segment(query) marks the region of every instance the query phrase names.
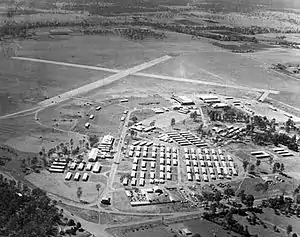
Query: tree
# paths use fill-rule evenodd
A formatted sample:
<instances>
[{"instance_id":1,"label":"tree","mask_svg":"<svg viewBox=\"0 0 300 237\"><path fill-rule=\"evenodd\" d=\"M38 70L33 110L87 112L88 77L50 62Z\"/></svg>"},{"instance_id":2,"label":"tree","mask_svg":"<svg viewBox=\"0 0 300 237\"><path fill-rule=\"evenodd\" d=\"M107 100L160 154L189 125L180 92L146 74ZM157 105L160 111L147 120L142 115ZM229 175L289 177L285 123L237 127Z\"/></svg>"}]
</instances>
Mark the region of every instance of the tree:
<instances>
[{"instance_id":1,"label":"tree","mask_svg":"<svg viewBox=\"0 0 300 237\"><path fill-rule=\"evenodd\" d=\"M98 136L94 135L90 135L92 136L88 136L90 137L88 138L90 143L90 145L92 148L95 144L99 142L99 140Z\"/></svg>"},{"instance_id":2,"label":"tree","mask_svg":"<svg viewBox=\"0 0 300 237\"><path fill-rule=\"evenodd\" d=\"M241 190L237 196L240 198L241 202L245 202L244 201L246 197L245 190Z\"/></svg>"},{"instance_id":3,"label":"tree","mask_svg":"<svg viewBox=\"0 0 300 237\"><path fill-rule=\"evenodd\" d=\"M46 196L46 192L42 190L39 188L34 188L31 193L31 194L33 197L37 197Z\"/></svg>"},{"instance_id":4,"label":"tree","mask_svg":"<svg viewBox=\"0 0 300 237\"><path fill-rule=\"evenodd\" d=\"M261 160L257 159L256 162L256 166L259 167L261 163Z\"/></svg>"},{"instance_id":5,"label":"tree","mask_svg":"<svg viewBox=\"0 0 300 237\"><path fill-rule=\"evenodd\" d=\"M33 195L29 195L23 196L16 195L16 193L21 192L17 188L4 183L0 181L0 186L1 226L1 235L8 236L22 236L26 237L35 235L36 236L57 236L56 227L60 220L59 216L58 211L56 207L52 206L50 200L45 193L38 190L33 190Z\"/></svg>"},{"instance_id":6,"label":"tree","mask_svg":"<svg viewBox=\"0 0 300 237\"><path fill-rule=\"evenodd\" d=\"M249 162L247 160L243 160L243 167L245 172L246 172Z\"/></svg>"},{"instance_id":7,"label":"tree","mask_svg":"<svg viewBox=\"0 0 300 237\"><path fill-rule=\"evenodd\" d=\"M201 237L201 235L197 233L196 233L191 236L192 237Z\"/></svg>"},{"instance_id":8,"label":"tree","mask_svg":"<svg viewBox=\"0 0 300 237\"><path fill-rule=\"evenodd\" d=\"M289 224L286 228L287 235L290 236L291 232L292 234L293 229L292 225Z\"/></svg>"},{"instance_id":9,"label":"tree","mask_svg":"<svg viewBox=\"0 0 300 237\"><path fill-rule=\"evenodd\" d=\"M38 162L38 160L36 156L33 157L31 162L32 166L35 166Z\"/></svg>"},{"instance_id":10,"label":"tree","mask_svg":"<svg viewBox=\"0 0 300 237\"><path fill-rule=\"evenodd\" d=\"M197 128L196 132L199 134L202 134L203 132L203 124L202 124Z\"/></svg>"},{"instance_id":11,"label":"tree","mask_svg":"<svg viewBox=\"0 0 300 237\"><path fill-rule=\"evenodd\" d=\"M271 156L270 155L269 160L270 165L272 165L273 161L273 157Z\"/></svg>"},{"instance_id":12,"label":"tree","mask_svg":"<svg viewBox=\"0 0 300 237\"><path fill-rule=\"evenodd\" d=\"M155 121L154 119L151 123L150 121L150 126L155 126Z\"/></svg>"},{"instance_id":13,"label":"tree","mask_svg":"<svg viewBox=\"0 0 300 237\"><path fill-rule=\"evenodd\" d=\"M254 173L255 169L255 165L253 164L252 163L249 167L249 173Z\"/></svg>"},{"instance_id":14,"label":"tree","mask_svg":"<svg viewBox=\"0 0 300 237\"><path fill-rule=\"evenodd\" d=\"M76 147L76 148L72 150L72 155L74 156L78 154L80 150L79 146Z\"/></svg>"},{"instance_id":15,"label":"tree","mask_svg":"<svg viewBox=\"0 0 300 237\"><path fill-rule=\"evenodd\" d=\"M214 194L214 200L218 203L221 201L222 197L222 195L220 191L216 191Z\"/></svg>"},{"instance_id":16,"label":"tree","mask_svg":"<svg viewBox=\"0 0 300 237\"><path fill-rule=\"evenodd\" d=\"M67 225L70 226L75 226L76 225L74 220L73 219L69 219Z\"/></svg>"},{"instance_id":17,"label":"tree","mask_svg":"<svg viewBox=\"0 0 300 237\"><path fill-rule=\"evenodd\" d=\"M67 146L64 146L62 149L62 153L65 155L69 155L70 153L70 152Z\"/></svg>"},{"instance_id":18,"label":"tree","mask_svg":"<svg viewBox=\"0 0 300 237\"><path fill-rule=\"evenodd\" d=\"M190 114L190 118L194 120L192 121L196 121L197 117L197 112L195 111L191 113Z\"/></svg>"},{"instance_id":19,"label":"tree","mask_svg":"<svg viewBox=\"0 0 300 237\"><path fill-rule=\"evenodd\" d=\"M70 145L73 146L74 142L72 138L70 140Z\"/></svg>"},{"instance_id":20,"label":"tree","mask_svg":"<svg viewBox=\"0 0 300 237\"><path fill-rule=\"evenodd\" d=\"M130 132L131 138L133 139L137 137L137 132L135 130L131 129Z\"/></svg>"},{"instance_id":21,"label":"tree","mask_svg":"<svg viewBox=\"0 0 300 237\"><path fill-rule=\"evenodd\" d=\"M77 222L76 227L78 229L80 229L82 225L81 224L80 222Z\"/></svg>"},{"instance_id":22,"label":"tree","mask_svg":"<svg viewBox=\"0 0 300 237\"><path fill-rule=\"evenodd\" d=\"M83 192L81 187L78 187L77 190L77 198L80 200L81 197Z\"/></svg>"},{"instance_id":23,"label":"tree","mask_svg":"<svg viewBox=\"0 0 300 237\"><path fill-rule=\"evenodd\" d=\"M135 124L138 120L138 119L134 114L131 118L131 119Z\"/></svg>"},{"instance_id":24,"label":"tree","mask_svg":"<svg viewBox=\"0 0 300 237\"><path fill-rule=\"evenodd\" d=\"M98 193L98 197L99 197L99 193L101 186L102 185L98 183L97 185L96 183L96 188Z\"/></svg>"},{"instance_id":25,"label":"tree","mask_svg":"<svg viewBox=\"0 0 300 237\"><path fill-rule=\"evenodd\" d=\"M231 188L227 188L224 190L224 194L230 197L234 196L235 194L234 190Z\"/></svg>"},{"instance_id":26,"label":"tree","mask_svg":"<svg viewBox=\"0 0 300 237\"><path fill-rule=\"evenodd\" d=\"M175 124L176 123L175 118L172 118L171 121L171 126L173 127Z\"/></svg>"},{"instance_id":27,"label":"tree","mask_svg":"<svg viewBox=\"0 0 300 237\"><path fill-rule=\"evenodd\" d=\"M245 203L248 207L252 207L254 203L254 199L255 200L253 195L251 194L250 194L246 196Z\"/></svg>"},{"instance_id":28,"label":"tree","mask_svg":"<svg viewBox=\"0 0 300 237\"><path fill-rule=\"evenodd\" d=\"M283 172L284 170L284 164L282 162L280 166L280 171Z\"/></svg>"}]
</instances>

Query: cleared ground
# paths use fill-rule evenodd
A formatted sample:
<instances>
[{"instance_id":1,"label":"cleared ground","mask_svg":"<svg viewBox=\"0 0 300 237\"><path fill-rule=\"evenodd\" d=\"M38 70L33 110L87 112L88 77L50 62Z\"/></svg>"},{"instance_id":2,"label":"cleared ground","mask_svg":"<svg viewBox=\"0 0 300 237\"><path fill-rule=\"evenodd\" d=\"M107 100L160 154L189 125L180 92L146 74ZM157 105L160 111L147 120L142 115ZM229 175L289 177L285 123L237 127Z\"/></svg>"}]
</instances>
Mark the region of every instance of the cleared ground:
<instances>
[{"instance_id":1,"label":"cleared ground","mask_svg":"<svg viewBox=\"0 0 300 237\"><path fill-rule=\"evenodd\" d=\"M97 182L102 184L100 185L104 188L106 180L104 175L98 174L99 178L88 182L84 182L80 181L79 182L73 181L64 181L65 174L51 174L47 171L43 171L39 174L33 173L25 177L26 179L31 182L38 187L46 190L51 193L57 194L66 198L76 201L78 201L76 192L78 187L81 187L83 192L81 199L90 202L96 201L98 194L96 187Z\"/></svg>"},{"instance_id":2,"label":"cleared ground","mask_svg":"<svg viewBox=\"0 0 300 237\"><path fill-rule=\"evenodd\" d=\"M1 85L0 92L0 114L3 115L8 113L26 109L31 107L41 100L81 86L88 83L103 77L103 78L110 75L110 73L80 69L71 69L64 67L51 65L47 64L35 63L17 60L8 60L0 55L0 61L2 68L0 76Z\"/></svg>"},{"instance_id":3,"label":"cleared ground","mask_svg":"<svg viewBox=\"0 0 300 237\"><path fill-rule=\"evenodd\" d=\"M149 118L141 121L143 124L148 125L154 120L155 122L155 126L159 127L160 128L167 128L171 126L171 121L173 117L175 120L175 122L181 122L188 117L188 115L182 114L174 111L170 111L164 113L155 115L155 116Z\"/></svg>"}]
</instances>

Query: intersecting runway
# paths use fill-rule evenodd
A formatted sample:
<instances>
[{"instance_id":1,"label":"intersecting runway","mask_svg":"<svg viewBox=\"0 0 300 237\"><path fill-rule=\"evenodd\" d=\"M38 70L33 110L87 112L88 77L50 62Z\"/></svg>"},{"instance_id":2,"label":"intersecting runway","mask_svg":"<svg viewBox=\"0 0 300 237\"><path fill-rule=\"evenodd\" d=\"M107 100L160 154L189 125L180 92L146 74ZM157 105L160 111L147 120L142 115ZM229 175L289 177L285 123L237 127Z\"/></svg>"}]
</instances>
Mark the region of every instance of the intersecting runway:
<instances>
[{"instance_id":1,"label":"intersecting runway","mask_svg":"<svg viewBox=\"0 0 300 237\"><path fill-rule=\"evenodd\" d=\"M170 80L182 82L186 82L198 84L202 84L214 86L224 87L236 89L241 90L253 91L258 92L265 93L265 92L273 94L278 94L279 92L280 91L262 89L242 86L234 85L232 85L224 83L223 84L219 83L205 81L192 79L173 77L169 76L159 75L144 73L140 73L137 71L141 71L145 69L143 69L133 72L133 71L127 75L134 75L139 76L159 79L164 80ZM94 70L105 71L115 73L119 73L123 71L121 70L104 68L102 67L93 66L78 64L68 63L56 61L47 60L31 58L23 57L13 57L13 59L27 61L37 62L56 65L74 67L87 69ZM203 69L200 70L216 78L224 80L225 79L221 76L211 72L210 72ZM161 60L163 61L157 62L159 63L164 61L166 60ZM151 66L153 66L158 63L156 63ZM170 58L172 57L166 56ZM131 69L126 69L129 70Z\"/></svg>"},{"instance_id":2,"label":"intersecting runway","mask_svg":"<svg viewBox=\"0 0 300 237\"><path fill-rule=\"evenodd\" d=\"M125 70L120 71L113 75L103 78L100 77L97 81L93 82L78 88L53 97L49 99L47 99L37 104L40 106L45 107L65 101L75 96L86 93L90 91L111 83L121 79L129 75L134 74L140 71L144 70L157 64L165 61L171 58L170 56L164 56L150 61Z\"/></svg>"}]
</instances>

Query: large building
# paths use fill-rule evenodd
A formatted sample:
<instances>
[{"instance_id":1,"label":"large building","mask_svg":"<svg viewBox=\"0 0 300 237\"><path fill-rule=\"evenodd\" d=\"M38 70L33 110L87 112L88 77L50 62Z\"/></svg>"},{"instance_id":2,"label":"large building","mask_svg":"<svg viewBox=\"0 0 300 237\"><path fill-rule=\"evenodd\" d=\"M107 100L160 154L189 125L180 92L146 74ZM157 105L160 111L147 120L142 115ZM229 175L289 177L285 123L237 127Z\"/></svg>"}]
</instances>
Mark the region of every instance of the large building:
<instances>
[{"instance_id":1,"label":"large building","mask_svg":"<svg viewBox=\"0 0 300 237\"><path fill-rule=\"evenodd\" d=\"M103 145L111 146L112 148L114 141L114 137L110 135L105 135L102 140L101 143Z\"/></svg>"},{"instance_id":2,"label":"large building","mask_svg":"<svg viewBox=\"0 0 300 237\"><path fill-rule=\"evenodd\" d=\"M212 104L216 103L220 103L221 102L219 98L216 95L212 94L203 94L205 95L200 95L199 98L200 99L204 102L207 103Z\"/></svg>"},{"instance_id":3,"label":"large building","mask_svg":"<svg viewBox=\"0 0 300 237\"><path fill-rule=\"evenodd\" d=\"M194 101L185 96L177 96L173 95L171 98L175 100L181 104L182 105L193 105L195 104Z\"/></svg>"},{"instance_id":4,"label":"large building","mask_svg":"<svg viewBox=\"0 0 300 237\"><path fill-rule=\"evenodd\" d=\"M92 162L96 162L97 160L98 152L99 152L98 148L92 148L88 156L88 161Z\"/></svg>"}]
</instances>

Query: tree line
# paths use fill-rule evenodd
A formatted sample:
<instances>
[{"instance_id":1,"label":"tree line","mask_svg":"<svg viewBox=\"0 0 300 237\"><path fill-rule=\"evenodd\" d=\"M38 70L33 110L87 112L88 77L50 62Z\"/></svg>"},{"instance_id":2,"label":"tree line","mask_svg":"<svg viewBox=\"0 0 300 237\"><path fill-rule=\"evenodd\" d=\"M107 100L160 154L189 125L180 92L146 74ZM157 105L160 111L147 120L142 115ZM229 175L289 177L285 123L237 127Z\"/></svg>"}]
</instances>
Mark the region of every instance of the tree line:
<instances>
[{"instance_id":1,"label":"tree line","mask_svg":"<svg viewBox=\"0 0 300 237\"><path fill-rule=\"evenodd\" d=\"M228 122L233 123L237 121L247 123L249 123L250 119L250 116L242 112L241 111L231 107L229 107L221 110L215 109L211 109L211 107L208 111L208 115L211 121L217 121Z\"/></svg>"},{"instance_id":2,"label":"tree line","mask_svg":"<svg viewBox=\"0 0 300 237\"><path fill-rule=\"evenodd\" d=\"M23 195L25 194L14 186L8 183L4 182L4 180L0 179L0 193L1 191L0 200L0 235L5 236L17 237L21 236L24 237L39 236L44 237L57 235L57 229L56 227L60 220L59 214L55 206L42 190L38 189L33 189L31 196Z\"/></svg>"},{"instance_id":3,"label":"tree line","mask_svg":"<svg viewBox=\"0 0 300 237\"><path fill-rule=\"evenodd\" d=\"M189 34L198 37L202 37L215 38L219 40L230 40L220 34L213 34L207 31L214 30L231 31L231 32L248 35L252 35L260 33L283 33L276 29L259 27L258 26L244 27L239 27L223 25L189 25L179 24L174 22L170 23L159 20L152 17L133 17L123 16L121 17L100 17L96 19L76 19L64 21L56 20L39 20L30 22L26 21L5 21L3 25L0 29L0 37L11 35L15 37L26 37L30 36L29 30L47 27L51 28L62 27L78 27L85 28L99 26L132 26L143 27L147 26L156 29L165 31L167 30L175 32ZM243 36L239 36L237 40L250 41L255 41L254 37ZM138 34L144 34L145 32L142 28Z\"/></svg>"}]
</instances>

